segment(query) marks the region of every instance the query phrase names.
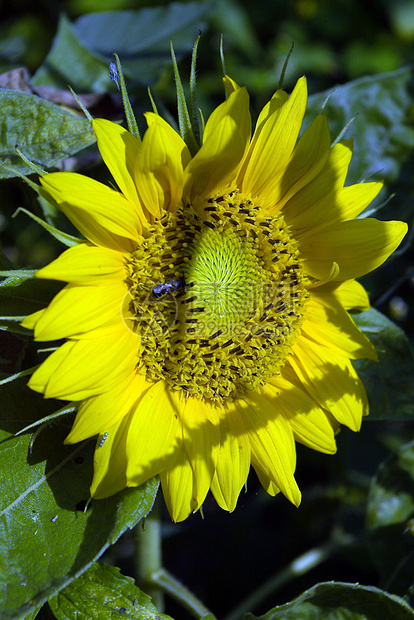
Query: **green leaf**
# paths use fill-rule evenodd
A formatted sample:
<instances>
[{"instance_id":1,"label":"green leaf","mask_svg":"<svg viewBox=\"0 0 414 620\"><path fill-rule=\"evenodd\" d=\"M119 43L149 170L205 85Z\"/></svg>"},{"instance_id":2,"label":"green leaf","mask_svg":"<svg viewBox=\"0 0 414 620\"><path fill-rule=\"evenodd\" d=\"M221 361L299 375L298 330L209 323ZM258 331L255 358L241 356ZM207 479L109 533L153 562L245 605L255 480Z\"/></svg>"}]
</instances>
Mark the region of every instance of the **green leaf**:
<instances>
[{"instance_id":1,"label":"green leaf","mask_svg":"<svg viewBox=\"0 0 414 620\"><path fill-rule=\"evenodd\" d=\"M1 109L0 128L1 141L0 148L0 178L9 178L17 175L13 171L1 166L2 163L12 166L25 175L33 173L16 153L15 149L17 145L27 158L43 167L50 167L95 142L96 138L88 121L55 104L28 93L5 89L0 89L0 105Z\"/></svg>"},{"instance_id":2,"label":"green leaf","mask_svg":"<svg viewBox=\"0 0 414 620\"><path fill-rule=\"evenodd\" d=\"M414 582L414 523L412 519L414 512L414 443L404 447L396 454L386 460L380 467L376 476L372 481L367 504L367 525L369 532L368 544L373 561L380 572L383 582L387 583L387 588L400 594L405 594Z\"/></svg>"},{"instance_id":3,"label":"green leaf","mask_svg":"<svg viewBox=\"0 0 414 620\"><path fill-rule=\"evenodd\" d=\"M186 53L191 52L198 30L204 26L200 18L212 9L211 2L189 2L184 4L176 3L133 11L105 11L83 15L72 25L64 15L60 19L58 31L51 49L44 63L33 77L32 82L36 85L52 85L63 89L69 84L77 91L102 93L115 88L110 78L108 64L113 59L113 54L117 53L121 60L124 73L127 78L141 84L148 85L157 80L165 67L171 65L170 42L172 38L181 58Z\"/></svg>"},{"instance_id":4,"label":"green leaf","mask_svg":"<svg viewBox=\"0 0 414 620\"><path fill-rule=\"evenodd\" d=\"M276 607L264 615L259 620L392 620L413 620L414 612L404 600L374 587L355 584L337 582L319 583L294 600L284 605ZM259 618L251 614L246 614L242 620L254 620Z\"/></svg>"},{"instance_id":5,"label":"green leaf","mask_svg":"<svg viewBox=\"0 0 414 620\"><path fill-rule=\"evenodd\" d=\"M109 74L108 59L94 52L81 43L73 25L65 16L61 15L59 22L58 30L51 49L44 62L32 78L32 84L37 85L48 85L60 88L67 88L69 83L75 91L103 93L113 89Z\"/></svg>"},{"instance_id":6,"label":"green leaf","mask_svg":"<svg viewBox=\"0 0 414 620\"><path fill-rule=\"evenodd\" d=\"M56 596L49 600L49 604L57 620L76 620L83 618L105 620L119 620L120 616L124 620L171 620L170 616L159 613L152 603L151 598L141 591L135 584L132 578L123 576L117 567L101 564L94 564L81 576L64 589Z\"/></svg>"},{"instance_id":7,"label":"green leaf","mask_svg":"<svg viewBox=\"0 0 414 620\"><path fill-rule=\"evenodd\" d=\"M175 2L164 5L133 11L110 11L84 15L76 21L74 28L80 40L87 48L110 59L115 51L120 58L125 75L140 84L149 85L156 81L164 68L171 65L170 43L172 40L178 59L191 52L199 30L205 29L205 24L201 21L202 17L212 14L213 6L211 2Z\"/></svg>"},{"instance_id":8,"label":"green leaf","mask_svg":"<svg viewBox=\"0 0 414 620\"><path fill-rule=\"evenodd\" d=\"M20 620L83 573L127 528L131 528L150 512L159 483L155 478L138 488L127 489L107 499L92 501L88 510L84 511L85 502L89 497L95 442L91 440L72 446L64 446L63 441L70 427L57 424L41 432L34 444L32 456L28 454L31 433L13 437L17 431L59 408L56 402L47 401L27 388L20 380L0 387L1 416L0 445L0 483L2 491L0 505L0 617L4 620Z\"/></svg>"},{"instance_id":9,"label":"green leaf","mask_svg":"<svg viewBox=\"0 0 414 620\"><path fill-rule=\"evenodd\" d=\"M363 382L368 394L370 407L370 414L368 419L380 420L389 419L414 419L414 361L412 352L407 338L402 330L385 316L374 309L352 316L358 326L375 346L379 359L379 363L368 360L358 360L354 364Z\"/></svg>"},{"instance_id":10,"label":"green leaf","mask_svg":"<svg viewBox=\"0 0 414 620\"><path fill-rule=\"evenodd\" d=\"M410 152L414 147L414 129L412 125L412 111L413 101L410 92L412 80L412 69L403 68L396 71L358 79L325 92L310 96L305 125L308 125L328 98L324 111L328 118L332 136L334 140L352 119L356 117L346 131L344 138L354 137L355 147L347 182L354 183L372 175L377 179L384 179L387 184L397 180L402 163L407 160Z\"/></svg>"}]
</instances>

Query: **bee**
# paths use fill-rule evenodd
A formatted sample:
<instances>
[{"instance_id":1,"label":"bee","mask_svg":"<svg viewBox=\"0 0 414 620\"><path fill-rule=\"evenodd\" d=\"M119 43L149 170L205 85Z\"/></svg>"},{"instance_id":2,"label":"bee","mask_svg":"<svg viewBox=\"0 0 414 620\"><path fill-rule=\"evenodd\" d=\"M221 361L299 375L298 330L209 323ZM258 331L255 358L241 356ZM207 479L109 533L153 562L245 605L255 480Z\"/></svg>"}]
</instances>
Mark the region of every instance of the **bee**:
<instances>
[{"instance_id":1,"label":"bee","mask_svg":"<svg viewBox=\"0 0 414 620\"><path fill-rule=\"evenodd\" d=\"M164 296L168 292L179 291L183 289L186 285L184 277L180 276L182 277L174 278L164 283L159 283L154 286L152 292L154 297L158 298Z\"/></svg>"}]
</instances>

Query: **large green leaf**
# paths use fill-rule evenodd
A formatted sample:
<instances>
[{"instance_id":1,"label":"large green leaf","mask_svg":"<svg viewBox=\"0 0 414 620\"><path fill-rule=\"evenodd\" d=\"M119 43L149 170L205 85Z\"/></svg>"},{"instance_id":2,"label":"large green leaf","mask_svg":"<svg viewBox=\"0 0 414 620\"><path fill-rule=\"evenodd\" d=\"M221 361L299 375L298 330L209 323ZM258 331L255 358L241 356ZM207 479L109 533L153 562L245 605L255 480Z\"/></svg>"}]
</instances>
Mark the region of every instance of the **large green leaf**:
<instances>
[{"instance_id":1,"label":"large green leaf","mask_svg":"<svg viewBox=\"0 0 414 620\"><path fill-rule=\"evenodd\" d=\"M30 160L44 168L50 167L95 142L95 136L88 120L82 118L55 104L28 93L5 89L0 89L0 105L1 109L0 128L0 164L6 164L15 168L23 174L30 174L31 170L16 153L15 146ZM16 176L14 172L0 165L0 178L6 178Z\"/></svg>"},{"instance_id":2,"label":"large green leaf","mask_svg":"<svg viewBox=\"0 0 414 620\"><path fill-rule=\"evenodd\" d=\"M77 90L88 92L105 92L114 88L109 76L108 65L116 51L120 57L125 75L130 80L147 85L157 80L161 72L167 65L171 65L170 42L172 40L179 56L191 51L199 29L203 27L201 19L213 7L209 2L190 2L183 4L178 2L165 5L133 11L105 11L83 15L72 25L66 17L61 17L58 32L51 50L42 66L38 70L32 80L35 85L46 84L63 88L69 83Z\"/></svg>"},{"instance_id":3,"label":"large green leaf","mask_svg":"<svg viewBox=\"0 0 414 620\"><path fill-rule=\"evenodd\" d=\"M381 574L383 583L392 591L404 596L414 583L414 444L402 448L396 455L386 460L379 469L371 484L367 506L367 525L369 533L369 548L374 562Z\"/></svg>"},{"instance_id":4,"label":"large green leaf","mask_svg":"<svg viewBox=\"0 0 414 620\"><path fill-rule=\"evenodd\" d=\"M34 443L33 452L29 454L30 432L14 438L14 433L58 408L55 402L46 401L19 381L0 387L0 477L2 490L0 508L0 617L4 620L18 620L23 618L81 574L128 528L132 527L150 511L159 484L155 478L138 488L128 489L106 500L93 500L88 510L84 511L85 502L89 497L94 446L93 440L72 446L64 446L63 441L70 426L57 425L42 431Z\"/></svg>"},{"instance_id":5,"label":"large green leaf","mask_svg":"<svg viewBox=\"0 0 414 620\"><path fill-rule=\"evenodd\" d=\"M414 419L414 358L407 337L401 329L381 313L374 309L367 311L353 317L358 326L375 346L379 359L379 363L368 360L359 360L355 362L355 366L364 384L368 394L370 406L370 414L369 419Z\"/></svg>"},{"instance_id":6,"label":"large green leaf","mask_svg":"<svg viewBox=\"0 0 414 620\"><path fill-rule=\"evenodd\" d=\"M296 599L284 605L276 607L264 615L260 616L260 620L391 620L412 620L414 616L414 611L401 599L377 588L338 582L331 582L327 583L321 583L308 590ZM247 613L243 620L259 620L256 616Z\"/></svg>"},{"instance_id":7,"label":"large green leaf","mask_svg":"<svg viewBox=\"0 0 414 620\"><path fill-rule=\"evenodd\" d=\"M355 147L348 177L348 183L356 182L371 175L378 179L384 179L387 184L397 180L401 165L407 159L410 152L414 147L414 129L412 125L412 69L404 68L397 71L361 78L310 97L305 124L309 124L325 102L324 111L328 118L334 140L352 118L356 117L346 131L344 138L354 137Z\"/></svg>"},{"instance_id":8,"label":"large green leaf","mask_svg":"<svg viewBox=\"0 0 414 620\"><path fill-rule=\"evenodd\" d=\"M49 601L50 606L57 620L76 620L83 618L106 620L117 620L121 617L125 620L171 620L170 616L159 613L152 603L150 598L136 586L132 578L123 576L116 567L100 564L94 564L82 575Z\"/></svg>"}]
</instances>

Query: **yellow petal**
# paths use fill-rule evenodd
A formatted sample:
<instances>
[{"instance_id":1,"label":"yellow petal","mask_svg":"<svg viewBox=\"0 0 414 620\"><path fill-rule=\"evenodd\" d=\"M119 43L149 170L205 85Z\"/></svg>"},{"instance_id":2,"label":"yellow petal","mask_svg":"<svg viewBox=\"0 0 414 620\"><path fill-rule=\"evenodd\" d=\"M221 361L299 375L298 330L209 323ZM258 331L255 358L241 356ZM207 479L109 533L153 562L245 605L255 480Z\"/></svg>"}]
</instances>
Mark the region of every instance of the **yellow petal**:
<instances>
[{"instance_id":1,"label":"yellow petal","mask_svg":"<svg viewBox=\"0 0 414 620\"><path fill-rule=\"evenodd\" d=\"M184 405L177 392L171 391L163 381L159 381L147 389L139 400L132 413L128 434L126 448L128 465L127 470L127 478L128 486L138 486L163 470L169 467L175 459L182 442L180 416Z\"/></svg>"},{"instance_id":2,"label":"yellow petal","mask_svg":"<svg viewBox=\"0 0 414 620\"><path fill-rule=\"evenodd\" d=\"M188 165L185 171L185 180L183 194L185 200L192 201L196 196L205 197L231 180L245 152L250 135L250 116L248 106L247 92L242 88L233 92L227 100L216 109L209 118L205 128L202 147Z\"/></svg>"},{"instance_id":3,"label":"yellow petal","mask_svg":"<svg viewBox=\"0 0 414 620\"><path fill-rule=\"evenodd\" d=\"M301 254L305 258L304 267L309 274L317 278L333 260L338 263L340 270L337 280L345 280L355 278L370 272L383 263L394 251L398 247L406 233L408 228L406 223L397 221L385 222L370 218L344 222L315 234L310 234L300 239L299 243Z\"/></svg>"},{"instance_id":4,"label":"yellow petal","mask_svg":"<svg viewBox=\"0 0 414 620\"><path fill-rule=\"evenodd\" d=\"M193 493L193 472L187 456L184 450L179 450L175 461L173 465L160 473L160 477L164 499L171 517L173 521L178 522L185 520L194 510Z\"/></svg>"},{"instance_id":5,"label":"yellow petal","mask_svg":"<svg viewBox=\"0 0 414 620\"><path fill-rule=\"evenodd\" d=\"M142 224L134 209L124 196L99 182L80 174L67 172L60 173L49 173L40 179L42 185L55 200L58 206L85 237L97 245L101 245L115 250L128 251L135 247L127 240L132 240L136 243L141 241Z\"/></svg>"},{"instance_id":6,"label":"yellow petal","mask_svg":"<svg viewBox=\"0 0 414 620\"><path fill-rule=\"evenodd\" d=\"M233 511L236 505L241 490L246 482L250 467L250 460L251 454L250 445L242 419L238 415L233 406L229 406L220 417L220 442L216 457L216 473L212 481L211 489L216 500L220 507L229 511Z\"/></svg>"},{"instance_id":7,"label":"yellow petal","mask_svg":"<svg viewBox=\"0 0 414 620\"><path fill-rule=\"evenodd\" d=\"M20 323L24 328L33 330L35 327L37 323L43 315L46 309L42 309L25 317Z\"/></svg>"},{"instance_id":8,"label":"yellow petal","mask_svg":"<svg viewBox=\"0 0 414 620\"><path fill-rule=\"evenodd\" d=\"M295 445L292 431L289 424L285 419L269 401L256 393L252 392L248 396L249 402L240 400L235 403L238 413L242 418L247 430L252 453L252 459L272 482L277 486L292 503L298 505L300 501L300 493L293 475L296 463Z\"/></svg>"},{"instance_id":9,"label":"yellow petal","mask_svg":"<svg viewBox=\"0 0 414 620\"><path fill-rule=\"evenodd\" d=\"M134 371L139 344L139 339L122 325L121 329L108 336L92 340L69 341L62 345L45 360L32 376L28 384L34 391L43 392L46 398L55 398L79 401L106 391L111 383L124 375Z\"/></svg>"},{"instance_id":10,"label":"yellow petal","mask_svg":"<svg viewBox=\"0 0 414 620\"><path fill-rule=\"evenodd\" d=\"M280 375L273 378L270 383L263 387L263 393L281 412L291 426L295 440L313 449L326 453L333 454L336 450L336 446L333 428L329 421L325 411L311 398L309 394L295 383Z\"/></svg>"},{"instance_id":11,"label":"yellow petal","mask_svg":"<svg viewBox=\"0 0 414 620\"><path fill-rule=\"evenodd\" d=\"M329 299L332 295L337 302L341 304L347 311L363 311L367 310L371 307L368 294L364 287L357 280L347 280L343 282L328 282L313 288L312 291L318 294L318 295L322 300L326 295Z\"/></svg>"},{"instance_id":12,"label":"yellow petal","mask_svg":"<svg viewBox=\"0 0 414 620\"><path fill-rule=\"evenodd\" d=\"M375 348L365 335L361 332L347 312L332 294L319 295L317 291L313 291L311 297L306 303L304 314L306 318L301 326L302 332L306 334L309 339L324 346L331 347L333 351L350 359L361 359L366 358L378 361Z\"/></svg>"},{"instance_id":13,"label":"yellow petal","mask_svg":"<svg viewBox=\"0 0 414 620\"><path fill-rule=\"evenodd\" d=\"M319 175L326 163L329 154L330 146L330 133L328 123L325 115L319 114L302 135L292 154L290 161L287 163L285 171L279 183L274 188L272 194L267 198L268 209L272 214L281 209L287 201L305 186L309 184L313 179Z\"/></svg>"},{"instance_id":14,"label":"yellow petal","mask_svg":"<svg viewBox=\"0 0 414 620\"><path fill-rule=\"evenodd\" d=\"M368 413L368 403L366 393L362 383L349 360L334 353L331 348L318 345L303 336L292 347L293 354L288 360L304 387L315 401L322 407L326 409L341 423L356 431L360 428L362 417Z\"/></svg>"},{"instance_id":15,"label":"yellow petal","mask_svg":"<svg viewBox=\"0 0 414 620\"><path fill-rule=\"evenodd\" d=\"M133 135L121 126L106 119L93 119L92 126L96 136L99 150L104 161L111 173L121 191L136 211L141 222L145 225L145 217L138 196L137 188L134 179L134 175L137 157L140 153L143 144Z\"/></svg>"},{"instance_id":16,"label":"yellow petal","mask_svg":"<svg viewBox=\"0 0 414 620\"><path fill-rule=\"evenodd\" d=\"M130 415L126 415L118 422L112 426L106 428L105 434L101 434L98 439L94 455L94 474L90 490L91 496L96 499L101 499L109 497L122 490L127 486L126 476L127 460L125 447L130 421Z\"/></svg>"},{"instance_id":17,"label":"yellow petal","mask_svg":"<svg viewBox=\"0 0 414 620\"><path fill-rule=\"evenodd\" d=\"M145 379L144 375L140 374L126 374L109 389L101 394L94 396L82 401L81 403L72 428L65 440L66 444L76 443L90 437L107 432L109 428L119 423L124 416L128 414L136 402L151 385Z\"/></svg>"},{"instance_id":18,"label":"yellow petal","mask_svg":"<svg viewBox=\"0 0 414 620\"><path fill-rule=\"evenodd\" d=\"M328 153L328 157L324 166L320 173L304 187L290 198L283 208L283 214L288 224L296 231L309 230L322 225L326 226L345 219L350 219L341 216L337 198L343 187L352 155L353 140L347 140L333 146Z\"/></svg>"},{"instance_id":19,"label":"yellow petal","mask_svg":"<svg viewBox=\"0 0 414 620\"><path fill-rule=\"evenodd\" d=\"M36 324L35 329L35 339L41 341L56 340L73 336L79 333L88 332L109 322L113 322L117 320L120 324L122 320L121 312L123 300L127 292L126 286L122 281L116 281L100 286L82 286L69 284L56 295Z\"/></svg>"},{"instance_id":20,"label":"yellow petal","mask_svg":"<svg viewBox=\"0 0 414 620\"><path fill-rule=\"evenodd\" d=\"M35 273L37 278L52 279L81 284L91 284L96 281L100 283L113 280L124 280L126 276L125 266L126 262L126 255L109 249L90 245L86 243L81 243L70 248L64 252L55 260Z\"/></svg>"},{"instance_id":21,"label":"yellow petal","mask_svg":"<svg viewBox=\"0 0 414 620\"><path fill-rule=\"evenodd\" d=\"M183 448L187 455L192 468L194 478L194 482L192 498L192 512L198 510L204 501L207 494L210 488L212 479L215 471L215 455L217 451L219 440L219 435L218 426L211 423L211 411L213 408L209 403L190 396L187 400L182 414L183 436Z\"/></svg>"},{"instance_id":22,"label":"yellow petal","mask_svg":"<svg viewBox=\"0 0 414 620\"><path fill-rule=\"evenodd\" d=\"M238 184L244 193L249 194L262 200L265 207L272 206L274 193L284 174L296 142L306 108L307 94L306 82L305 78L300 78L288 100L269 116L260 128L260 133L253 140L238 178Z\"/></svg>"},{"instance_id":23,"label":"yellow petal","mask_svg":"<svg viewBox=\"0 0 414 620\"><path fill-rule=\"evenodd\" d=\"M182 139L172 127L158 115L153 113L147 113L146 117L148 124L148 128L144 136L140 153L137 159L134 171L135 179L141 201L145 208L154 216L158 216L161 210L175 210L181 202L183 183L183 170L190 160L191 156L187 147Z\"/></svg>"}]
</instances>

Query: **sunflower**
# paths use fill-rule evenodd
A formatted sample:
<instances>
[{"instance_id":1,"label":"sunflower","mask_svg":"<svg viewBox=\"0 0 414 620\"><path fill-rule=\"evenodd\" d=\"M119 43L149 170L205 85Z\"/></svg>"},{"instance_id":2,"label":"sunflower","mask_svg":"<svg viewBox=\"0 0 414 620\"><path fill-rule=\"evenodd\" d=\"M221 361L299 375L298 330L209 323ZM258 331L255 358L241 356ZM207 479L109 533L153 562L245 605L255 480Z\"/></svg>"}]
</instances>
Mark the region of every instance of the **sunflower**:
<instances>
[{"instance_id":1,"label":"sunflower","mask_svg":"<svg viewBox=\"0 0 414 620\"><path fill-rule=\"evenodd\" d=\"M252 137L247 90L225 77L228 98L215 109L205 124L201 148L193 155L179 134L154 111L145 115L148 126L142 141L118 125L100 118L92 121L99 150L119 190L77 173L55 172L41 177L41 185L86 239L37 272L37 277L67 282L48 307L27 317L23 322L38 341L65 340L34 372L28 385L45 396L79 402L76 418L65 443L71 444L97 435L91 496L103 499L128 486L138 486L158 473L171 518L179 522L201 507L210 489L221 508L233 511L252 464L264 489L273 496L280 491L297 506L301 495L294 477L296 461L295 441L330 455L336 451L335 435L342 423L356 432L368 410L366 392L350 360L364 358L377 360L375 349L354 323L348 311L369 308L367 293L355 279L378 267L396 249L406 232L407 224L356 218L381 190L381 182L344 185L353 145L349 139L331 146L326 116L319 114L298 140L307 100L306 79L300 78L290 96L279 89L260 113Z\"/></svg>"}]
</instances>

